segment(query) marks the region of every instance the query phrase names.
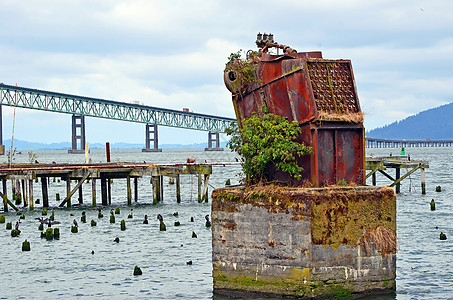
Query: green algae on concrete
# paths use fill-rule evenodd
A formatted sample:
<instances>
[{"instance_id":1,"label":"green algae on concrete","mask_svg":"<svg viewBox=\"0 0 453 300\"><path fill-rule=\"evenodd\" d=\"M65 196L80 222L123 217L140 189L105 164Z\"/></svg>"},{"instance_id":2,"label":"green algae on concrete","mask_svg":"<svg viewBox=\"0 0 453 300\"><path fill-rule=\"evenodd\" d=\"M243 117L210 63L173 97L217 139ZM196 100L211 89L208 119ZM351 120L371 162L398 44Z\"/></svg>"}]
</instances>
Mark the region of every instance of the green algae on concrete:
<instances>
[{"instance_id":1,"label":"green algae on concrete","mask_svg":"<svg viewBox=\"0 0 453 300\"><path fill-rule=\"evenodd\" d=\"M355 186L316 188L288 188L272 185L249 187L229 187L213 191L212 214L213 270L214 292L219 294L248 296L252 294L278 296L330 298L341 298L354 297L371 293L390 293L395 291L396 263L396 200L392 188L386 188Z\"/></svg>"}]
</instances>

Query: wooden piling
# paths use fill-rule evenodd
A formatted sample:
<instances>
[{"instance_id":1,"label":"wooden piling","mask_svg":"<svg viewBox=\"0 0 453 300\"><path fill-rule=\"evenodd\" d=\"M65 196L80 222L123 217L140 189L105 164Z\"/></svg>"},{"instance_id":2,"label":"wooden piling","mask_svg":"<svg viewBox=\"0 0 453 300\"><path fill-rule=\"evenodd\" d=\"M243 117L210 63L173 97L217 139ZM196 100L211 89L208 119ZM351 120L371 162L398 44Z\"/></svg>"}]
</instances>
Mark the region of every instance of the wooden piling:
<instances>
[{"instance_id":1,"label":"wooden piling","mask_svg":"<svg viewBox=\"0 0 453 300\"><path fill-rule=\"evenodd\" d=\"M45 208L49 207L48 189L47 181L47 177L42 177L41 179L42 189L43 207Z\"/></svg>"},{"instance_id":2,"label":"wooden piling","mask_svg":"<svg viewBox=\"0 0 453 300\"><path fill-rule=\"evenodd\" d=\"M66 198L68 199L67 202L67 207L70 208L71 206L71 196L70 198L71 190L71 180L69 175L67 175L66 178L66 196L67 194Z\"/></svg>"},{"instance_id":3,"label":"wooden piling","mask_svg":"<svg viewBox=\"0 0 453 300\"><path fill-rule=\"evenodd\" d=\"M164 183L163 177L161 174L159 177L159 186L160 184L159 197L160 201L163 201L163 181Z\"/></svg>"},{"instance_id":4,"label":"wooden piling","mask_svg":"<svg viewBox=\"0 0 453 300\"><path fill-rule=\"evenodd\" d=\"M157 204L158 200L158 196L157 180L157 176L152 176L151 178L152 186L153 202L153 204Z\"/></svg>"},{"instance_id":5,"label":"wooden piling","mask_svg":"<svg viewBox=\"0 0 453 300\"><path fill-rule=\"evenodd\" d=\"M202 199L206 202L208 202L208 184L210 175L208 174L204 174L204 183Z\"/></svg>"},{"instance_id":6,"label":"wooden piling","mask_svg":"<svg viewBox=\"0 0 453 300\"><path fill-rule=\"evenodd\" d=\"M2 179L3 197L2 195L4 207L4 212L8 212L7 194L7 181L6 179Z\"/></svg>"},{"instance_id":7,"label":"wooden piling","mask_svg":"<svg viewBox=\"0 0 453 300\"><path fill-rule=\"evenodd\" d=\"M425 177L425 170L424 168L420 168L421 176L421 186L422 194L426 194Z\"/></svg>"},{"instance_id":8,"label":"wooden piling","mask_svg":"<svg viewBox=\"0 0 453 300\"><path fill-rule=\"evenodd\" d=\"M28 188L26 184L25 183L25 179L22 179L21 181L22 187L23 203L23 207L27 207L28 205L28 195L27 190Z\"/></svg>"},{"instance_id":9,"label":"wooden piling","mask_svg":"<svg viewBox=\"0 0 453 300\"><path fill-rule=\"evenodd\" d=\"M197 174L198 180L197 187L198 187L197 191L198 189L198 202L202 202L202 179L201 174Z\"/></svg>"},{"instance_id":10,"label":"wooden piling","mask_svg":"<svg viewBox=\"0 0 453 300\"><path fill-rule=\"evenodd\" d=\"M15 180L16 190L15 188L16 192L16 199L18 199L22 200L22 196L21 189L20 180L18 179Z\"/></svg>"},{"instance_id":11,"label":"wooden piling","mask_svg":"<svg viewBox=\"0 0 453 300\"><path fill-rule=\"evenodd\" d=\"M136 176L134 179L134 201L137 202L138 200L138 179Z\"/></svg>"},{"instance_id":12,"label":"wooden piling","mask_svg":"<svg viewBox=\"0 0 453 300\"><path fill-rule=\"evenodd\" d=\"M79 197L78 198L79 204L83 204L83 194L82 185L80 185L78 189L79 193Z\"/></svg>"},{"instance_id":13,"label":"wooden piling","mask_svg":"<svg viewBox=\"0 0 453 300\"><path fill-rule=\"evenodd\" d=\"M111 178L107 178L107 192L108 200L108 204L111 205L111 198L112 200L111 193Z\"/></svg>"},{"instance_id":14,"label":"wooden piling","mask_svg":"<svg viewBox=\"0 0 453 300\"><path fill-rule=\"evenodd\" d=\"M127 204L130 206L132 204L132 200L131 185L130 176L128 176L126 177L127 187Z\"/></svg>"},{"instance_id":15,"label":"wooden piling","mask_svg":"<svg viewBox=\"0 0 453 300\"><path fill-rule=\"evenodd\" d=\"M102 205L106 205L108 204L107 195L107 178L103 176L102 175L100 179L101 181L101 195Z\"/></svg>"},{"instance_id":16,"label":"wooden piling","mask_svg":"<svg viewBox=\"0 0 453 300\"><path fill-rule=\"evenodd\" d=\"M28 185L26 184L26 180L24 179L21 180L22 184L23 198L23 207L27 207L28 205Z\"/></svg>"},{"instance_id":17,"label":"wooden piling","mask_svg":"<svg viewBox=\"0 0 453 300\"><path fill-rule=\"evenodd\" d=\"M92 207L96 207L96 179L94 178L93 177L91 182L92 184Z\"/></svg>"},{"instance_id":18,"label":"wooden piling","mask_svg":"<svg viewBox=\"0 0 453 300\"><path fill-rule=\"evenodd\" d=\"M181 202L180 187L180 176L178 173L176 176L176 191L177 203L180 203Z\"/></svg>"},{"instance_id":19,"label":"wooden piling","mask_svg":"<svg viewBox=\"0 0 453 300\"><path fill-rule=\"evenodd\" d=\"M395 168L395 174L396 172L395 177L396 177L395 179L397 182L400 178L400 168ZM395 189L395 193L398 194L400 193L400 183L399 181L396 185Z\"/></svg>"},{"instance_id":20,"label":"wooden piling","mask_svg":"<svg viewBox=\"0 0 453 300\"><path fill-rule=\"evenodd\" d=\"M29 205L30 211L32 211L34 210L34 206L33 191L33 180L31 177L29 180L28 178L29 195Z\"/></svg>"}]
</instances>

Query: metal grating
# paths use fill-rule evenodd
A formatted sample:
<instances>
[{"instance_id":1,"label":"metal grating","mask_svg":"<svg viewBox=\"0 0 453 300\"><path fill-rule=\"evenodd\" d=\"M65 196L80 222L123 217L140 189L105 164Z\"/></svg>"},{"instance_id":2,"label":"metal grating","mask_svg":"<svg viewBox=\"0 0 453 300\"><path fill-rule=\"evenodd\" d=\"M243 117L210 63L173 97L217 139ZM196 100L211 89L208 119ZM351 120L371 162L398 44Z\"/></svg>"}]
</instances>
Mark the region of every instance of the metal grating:
<instances>
[{"instance_id":1,"label":"metal grating","mask_svg":"<svg viewBox=\"0 0 453 300\"><path fill-rule=\"evenodd\" d=\"M310 79L315 101L318 111L319 111L331 114L340 114L355 113L359 112L354 90L354 85L351 74L350 63L348 62L338 62L333 61L329 62L307 62Z\"/></svg>"}]
</instances>

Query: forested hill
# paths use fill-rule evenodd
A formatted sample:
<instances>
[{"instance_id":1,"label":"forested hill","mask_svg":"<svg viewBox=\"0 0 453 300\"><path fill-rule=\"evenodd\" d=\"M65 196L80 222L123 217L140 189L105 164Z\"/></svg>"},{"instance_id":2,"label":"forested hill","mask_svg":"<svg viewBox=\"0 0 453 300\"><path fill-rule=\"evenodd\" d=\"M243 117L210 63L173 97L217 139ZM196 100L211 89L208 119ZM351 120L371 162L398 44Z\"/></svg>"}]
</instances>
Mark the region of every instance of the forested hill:
<instances>
[{"instance_id":1,"label":"forested hill","mask_svg":"<svg viewBox=\"0 0 453 300\"><path fill-rule=\"evenodd\" d=\"M372 138L395 139L413 139L422 140L426 139L437 140L444 139L453 140L453 102L439 107L423 111L413 116L408 117L405 119L366 132L366 137Z\"/></svg>"}]
</instances>

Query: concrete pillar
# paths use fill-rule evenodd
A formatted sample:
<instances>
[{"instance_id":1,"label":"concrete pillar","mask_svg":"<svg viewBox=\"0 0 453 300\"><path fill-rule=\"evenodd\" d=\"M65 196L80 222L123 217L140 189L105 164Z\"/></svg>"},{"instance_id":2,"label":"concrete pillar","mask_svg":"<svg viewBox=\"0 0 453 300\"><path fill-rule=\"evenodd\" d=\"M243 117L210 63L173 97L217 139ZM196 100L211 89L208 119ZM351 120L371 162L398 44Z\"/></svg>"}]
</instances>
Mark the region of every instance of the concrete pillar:
<instances>
[{"instance_id":1,"label":"concrete pillar","mask_svg":"<svg viewBox=\"0 0 453 300\"><path fill-rule=\"evenodd\" d=\"M204 151L223 151L224 149L220 147L220 143L219 132L215 132L209 131L208 134L208 147L204 149L206 150ZM215 142L215 147L213 147L213 142Z\"/></svg>"},{"instance_id":2,"label":"concrete pillar","mask_svg":"<svg viewBox=\"0 0 453 300\"><path fill-rule=\"evenodd\" d=\"M142 152L163 152L161 151L163 150L158 148L158 131L157 124L149 125L151 124L146 124L145 137L145 148L142 149ZM151 143L153 146L153 148L151 148Z\"/></svg>"},{"instance_id":3,"label":"concrete pillar","mask_svg":"<svg viewBox=\"0 0 453 300\"><path fill-rule=\"evenodd\" d=\"M81 115L73 115L72 118L72 149L68 150L68 153L79 154L83 154L85 151L86 138L85 137L85 116ZM78 146L80 143L80 149Z\"/></svg>"}]
</instances>

